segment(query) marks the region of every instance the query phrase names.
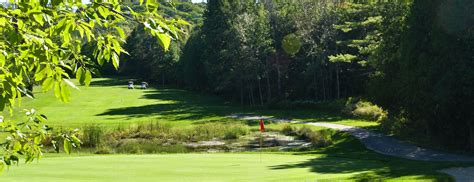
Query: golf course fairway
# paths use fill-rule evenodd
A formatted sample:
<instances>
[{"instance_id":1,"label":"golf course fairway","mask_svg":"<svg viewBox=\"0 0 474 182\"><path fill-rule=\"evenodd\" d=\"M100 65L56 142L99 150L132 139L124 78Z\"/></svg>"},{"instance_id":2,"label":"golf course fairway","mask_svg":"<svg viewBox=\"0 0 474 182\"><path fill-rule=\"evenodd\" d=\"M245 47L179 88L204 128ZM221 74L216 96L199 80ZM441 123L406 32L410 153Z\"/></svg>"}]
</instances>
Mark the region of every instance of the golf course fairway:
<instances>
[{"instance_id":1,"label":"golf course fairway","mask_svg":"<svg viewBox=\"0 0 474 182\"><path fill-rule=\"evenodd\" d=\"M44 182L61 181L76 182L80 181L99 182L160 181L158 182L171 181L286 181L338 181L353 180L369 171L346 171L330 172L330 167L344 163L344 159L329 161L325 164L321 163L319 167L327 168L327 170L314 171L311 166L299 165L310 161L318 160L317 156L311 155L249 154L217 154L169 154L147 155L111 155L46 157L41 160L30 164L20 164L19 168L14 166L4 171L0 178L2 182ZM405 176L403 180L418 179L422 176Z\"/></svg>"}]
</instances>

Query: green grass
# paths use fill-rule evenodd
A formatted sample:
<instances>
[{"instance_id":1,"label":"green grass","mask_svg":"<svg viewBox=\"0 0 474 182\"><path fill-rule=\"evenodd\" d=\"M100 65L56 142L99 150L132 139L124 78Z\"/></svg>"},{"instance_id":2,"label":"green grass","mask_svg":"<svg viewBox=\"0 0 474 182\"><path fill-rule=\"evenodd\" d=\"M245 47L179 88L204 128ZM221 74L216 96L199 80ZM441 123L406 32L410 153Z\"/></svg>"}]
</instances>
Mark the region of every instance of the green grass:
<instances>
[{"instance_id":1,"label":"green grass","mask_svg":"<svg viewBox=\"0 0 474 182\"><path fill-rule=\"evenodd\" d=\"M330 157L321 154L305 155L253 154L169 154L167 155L115 155L68 157L47 157L39 162L21 166L21 168L13 167L0 176L2 182L12 182L33 181L37 182L56 181L112 181L116 182L125 181L315 181L352 180L382 179L391 181L416 180L434 181L436 178L449 180L449 177L440 174L430 173L423 175L416 171L425 171L417 167L427 167L418 165L411 166L407 165L395 166L397 162L387 166L387 161L368 160L363 158L357 159Z\"/></svg>"},{"instance_id":2,"label":"green grass","mask_svg":"<svg viewBox=\"0 0 474 182\"><path fill-rule=\"evenodd\" d=\"M281 181L362 180L378 179L399 181L408 180L442 181L451 180L449 176L437 172L437 170L452 167L459 167L468 165L461 163L412 161L381 155L367 149L355 138L343 133L328 130L331 134L333 145L312 151L280 154L263 154L261 163L259 154L177 154L155 155L93 155L81 153L70 156L63 155L51 157L51 153L38 163L20 164L20 169L14 166L0 177L2 181L153 181ZM16 109L14 117L19 119L21 108L36 108L39 112L48 115L48 125L67 127L81 127L87 124L98 124L105 127L116 127L120 125L131 125L143 122L163 122L179 127L218 122L240 122L250 125L250 130L258 130L258 121L242 121L226 118L228 115L237 113L244 114L263 115L272 117L293 119L304 122L328 122L377 129L378 123L348 118L337 113L311 110L301 110L267 109L256 107L241 107L215 97L176 89L165 88L142 90L127 90L126 85L127 79L95 79L90 88L81 87L81 91L73 91L71 103L61 103L51 92L45 93L35 92L36 100L25 99L21 107ZM268 124L267 129L278 129L282 125ZM317 130L325 130L320 127L310 127Z\"/></svg>"},{"instance_id":3,"label":"green grass","mask_svg":"<svg viewBox=\"0 0 474 182\"><path fill-rule=\"evenodd\" d=\"M237 113L246 114L253 114L264 115L279 118L289 118L307 122L332 122L351 125L364 126L370 126L377 125L377 123L360 120L354 120L344 117L339 114L333 114L311 110L271 110L258 107L241 107L212 96L176 89L168 89L166 88L141 90L137 89L133 90L126 89L127 79L94 79L91 86L87 88L81 86L79 90L73 90L71 96L71 102L67 103L63 103L56 99L53 92L42 93L39 87L35 88L35 95L36 99L23 99L21 107L17 107L14 112L14 118L18 120L24 119L20 116L22 116L23 109L29 109L34 108L39 112L45 114L48 118L48 124L52 126L73 127L81 127L87 124L98 124L109 127L115 127L119 125L128 125L142 122L159 121L182 126L214 122L237 121L233 119L226 118L228 115Z\"/></svg>"},{"instance_id":4,"label":"green grass","mask_svg":"<svg viewBox=\"0 0 474 182\"><path fill-rule=\"evenodd\" d=\"M202 154L196 153L184 154L132 155L91 155L74 151L73 155L59 154L47 154L39 163L21 164L19 168L15 166L0 176L1 181L13 181L17 182L26 181L126 181L317 181L370 181L374 180L393 181L453 181L448 175L437 172L438 170L453 167L463 167L473 164L446 162L432 162L414 161L381 155L367 149L355 138L345 133L317 127L310 127L316 130L326 130L331 133L333 145L315 150L303 152L271 153L222 153Z\"/></svg>"},{"instance_id":5,"label":"green grass","mask_svg":"<svg viewBox=\"0 0 474 182\"><path fill-rule=\"evenodd\" d=\"M181 90L171 89L165 89L129 90L125 87L128 80L108 79L95 79L89 88L80 87L80 90L72 90L72 94L71 102L67 103L63 103L56 99L52 92L42 93L40 88L35 88L35 95L36 99L24 99L20 108L15 109L14 114L14 118L21 119L22 108L26 109L35 108L39 112L45 114L49 119L48 124L54 126L75 127L93 123L108 126L126 125L141 122L158 121L162 121L180 125L187 125L192 123L209 122L224 119L228 111L227 106L223 106L224 102L215 97L211 97L197 94Z\"/></svg>"}]
</instances>

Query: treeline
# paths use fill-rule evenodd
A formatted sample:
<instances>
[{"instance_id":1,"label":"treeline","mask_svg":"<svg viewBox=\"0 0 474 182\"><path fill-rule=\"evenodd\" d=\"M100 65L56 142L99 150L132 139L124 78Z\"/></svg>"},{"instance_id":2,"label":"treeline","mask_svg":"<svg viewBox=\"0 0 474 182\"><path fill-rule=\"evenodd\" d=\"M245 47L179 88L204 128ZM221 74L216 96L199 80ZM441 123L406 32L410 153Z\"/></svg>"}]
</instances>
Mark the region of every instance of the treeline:
<instances>
[{"instance_id":1,"label":"treeline","mask_svg":"<svg viewBox=\"0 0 474 182\"><path fill-rule=\"evenodd\" d=\"M378 64L376 73L373 79L369 94L375 102L388 110L394 119L391 123L392 130L403 130L427 136L430 140L445 146L474 151L474 15L474 0L457 0L453 1L435 0L414 0L406 20L402 22L403 32L402 36L391 37L389 31L384 37L390 37L379 49Z\"/></svg>"},{"instance_id":2,"label":"treeline","mask_svg":"<svg viewBox=\"0 0 474 182\"><path fill-rule=\"evenodd\" d=\"M243 105L272 105L293 100L308 100L316 102L330 101L350 97L361 97L378 105L388 111L390 119L384 121L383 126L392 131L418 136L451 148L474 150L474 92L474 16L474 1L466 0L445 1L441 0L402 0L398 1L372 0L359 1L355 0L280 0L240 0L208 0L202 22L198 21L188 40L176 43L169 52L164 53L157 49L148 49L146 46L159 47L140 36L135 36L137 43L130 42L132 56L147 56L134 68L136 72L161 83L169 83L197 91L215 94L239 102Z\"/></svg>"},{"instance_id":3,"label":"treeline","mask_svg":"<svg viewBox=\"0 0 474 182\"><path fill-rule=\"evenodd\" d=\"M373 3L361 2L300 0L296 1L277 1L269 0L257 2L250 0L239 1L222 0L208 2L203 25L193 33L183 52L182 61L185 86L191 89L214 93L238 100L243 104L259 105L276 103L285 100L307 100L324 101L365 94L367 83L375 71L378 60L370 58L381 43L385 32L390 32L391 36L399 36L403 27L400 23L404 18L408 10L408 3L380 2Z\"/></svg>"},{"instance_id":4,"label":"treeline","mask_svg":"<svg viewBox=\"0 0 474 182\"><path fill-rule=\"evenodd\" d=\"M179 60L182 54L182 50L189 36L190 35L181 35L181 39L172 41L168 51L166 53L159 44L159 42L144 31L142 26L131 23L126 25L130 31L128 31L128 37L124 46L129 55L123 56L120 69L118 72L111 67L101 70L104 72L114 75L118 74L133 77L162 85L167 84L171 84L176 85L181 82L182 78ZM202 24L204 11L206 5L203 3L193 3L189 0L172 1L160 0L160 5L159 9L165 16L170 17L180 18L188 22L194 26L187 27L186 32L192 32L192 29L196 26ZM140 11L141 6L133 6L136 11Z\"/></svg>"}]
</instances>

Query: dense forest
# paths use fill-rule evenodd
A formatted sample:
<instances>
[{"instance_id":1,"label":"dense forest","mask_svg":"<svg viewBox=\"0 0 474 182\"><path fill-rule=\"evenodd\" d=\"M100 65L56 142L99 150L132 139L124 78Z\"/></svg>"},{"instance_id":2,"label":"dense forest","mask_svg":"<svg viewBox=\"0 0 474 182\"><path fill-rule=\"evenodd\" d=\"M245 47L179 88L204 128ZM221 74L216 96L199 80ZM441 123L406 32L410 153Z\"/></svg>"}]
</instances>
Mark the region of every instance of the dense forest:
<instances>
[{"instance_id":1,"label":"dense forest","mask_svg":"<svg viewBox=\"0 0 474 182\"><path fill-rule=\"evenodd\" d=\"M163 52L156 41L132 26L126 47L131 54L119 74L145 78L157 84L168 84L206 93L218 95L245 105L269 106L302 101L313 103L330 102L350 98L360 98L376 104L388 112L388 117L381 121L387 130L425 137L432 142L458 149L474 150L474 60L474 1L468 0L445 1L441 0L368 1L364 0L299 0L295 1L259 0L209 0L207 4L195 4L187 2L162 3L168 15L182 17L193 24L192 30L185 39L173 43L168 52Z\"/></svg>"}]
</instances>

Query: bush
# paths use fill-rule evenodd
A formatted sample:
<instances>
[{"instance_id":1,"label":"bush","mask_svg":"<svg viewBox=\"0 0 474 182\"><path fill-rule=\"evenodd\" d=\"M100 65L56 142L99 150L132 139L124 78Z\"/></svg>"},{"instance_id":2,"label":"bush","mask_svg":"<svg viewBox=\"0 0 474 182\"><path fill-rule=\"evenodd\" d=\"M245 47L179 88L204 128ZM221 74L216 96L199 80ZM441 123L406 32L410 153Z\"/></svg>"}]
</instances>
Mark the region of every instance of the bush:
<instances>
[{"instance_id":1,"label":"bush","mask_svg":"<svg viewBox=\"0 0 474 182\"><path fill-rule=\"evenodd\" d=\"M311 142L313 147L322 147L330 145L332 142L327 138L319 131L314 131L308 127L304 126L305 127L302 127L296 132L300 138L308 140Z\"/></svg>"},{"instance_id":2,"label":"bush","mask_svg":"<svg viewBox=\"0 0 474 182\"><path fill-rule=\"evenodd\" d=\"M103 141L105 133L104 129L99 125L95 124L90 124L92 125L87 125L82 128L82 135L79 136L79 138L82 142L82 146L85 147L96 147L100 145Z\"/></svg>"},{"instance_id":3,"label":"bush","mask_svg":"<svg viewBox=\"0 0 474 182\"><path fill-rule=\"evenodd\" d=\"M236 139L240 137L249 133L249 129L248 126L241 124L202 124L204 125L199 125L190 129L190 135L193 141L197 141L215 139L215 138L226 139Z\"/></svg>"},{"instance_id":4,"label":"bush","mask_svg":"<svg viewBox=\"0 0 474 182\"><path fill-rule=\"evenodd\" d=\"M291 124L287 123L284 123L282 127L281 132L285 135L294 135L296 134L293 127L292 128Z\"/></svg>"},{"instance_id":5,"label":"bush","mask_svg":"<svg viewBox=\"0 0 474 182\"><path fill-rule=\"evenodd\" d=\"M380 107L370 102L359 99L357 99L349 98L346 103L346 105L342 112L348 114L357 118L373 121L381 122L387 119L387 114L389 114Z\"/></svg>"},{"instance_id":6,"label":"bush","mask_svg":"<svg viewBox=\"0 0 474 182\"><path fill-rule=\"evenodd\" d=\"M246 135L249 133L249 129L246 125L238 124L233 124L235 125L231 125L225 130L223 139L237 139L241 136Z\"/></svg>"},{"instance_id":7,"label":"bush","mask_svg":"<svg viewBox=\"0 0 474 182\"><path fill-rule=\"evenodd\" d=\"M120 126L114 129L106 130L102 126L95 124L83 126L79 138L83 142L82 147L92 151L97 154L124 153L132 153L136 154L145 153L167 153L188 152L191 150L184 146L185 143L209 140L233 140L249 133L249 127L243 124L227 123L214 123L204 124L186 127L174 127L168 124L158 122L142 124L130 125L126 127ZM50 137L44 142L47 147L52 146Z\"/></svg>"},{"instance_id":8,"label":"bush","mask_svg":"<svg viewBox=\"0 0 474 182\"><path fill-rule=\"evenodd\" d=\"M184 146L179 144L175 145L162 145L161 141L154 140L138 139L131 139L127 140L124 140L119 143L115 148L116 153L125 153L140 154L161 153L185 153L190 151Z\"/></svg>"},{"instance_id":9,"label":"bush","mask_svg":"<svg viewBox=\"0 0 474 182\"><path fill-rule=\"evenodd\" d=\"M104 145L100 145L100 147L99 145L94 153L97 154L110 154L114 153L111 151L113 150L108 147L109 146Z\"/></svg>"}]
</instances>

